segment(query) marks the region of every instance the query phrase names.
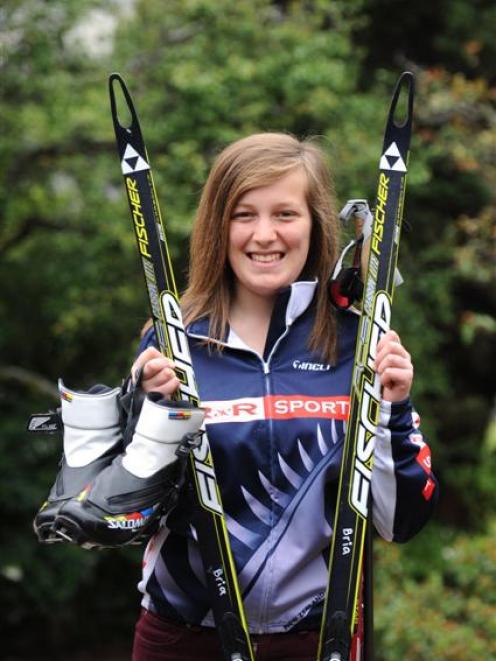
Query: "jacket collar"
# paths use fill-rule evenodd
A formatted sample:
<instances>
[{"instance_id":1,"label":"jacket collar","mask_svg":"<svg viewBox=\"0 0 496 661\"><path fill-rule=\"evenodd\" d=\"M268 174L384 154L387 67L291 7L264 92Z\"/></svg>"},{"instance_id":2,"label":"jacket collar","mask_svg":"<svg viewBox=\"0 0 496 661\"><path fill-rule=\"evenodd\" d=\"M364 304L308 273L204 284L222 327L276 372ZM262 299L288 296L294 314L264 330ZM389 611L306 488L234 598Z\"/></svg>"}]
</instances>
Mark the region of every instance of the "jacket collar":
<instances>
[{"instance_id":1,"label":"jacket collar","mask_svg":"<svg viewBox=\"0 0 496 661\"><path fill-rule=\"evenodd\" d=\"M289 296L285 311L285 326L288 327L308 309L313 299L317 285L317 279L310 281L298 281L293 283L286 289L282 290L279 296L281 298ZM209 339L208 333L209 321L207 317L204 317L191 323L186 329L187 335L205 339ZM243 348L238 344L242 341L228 328L227 335L222 343L234 347Z\"/></svg>"}]
</instances>

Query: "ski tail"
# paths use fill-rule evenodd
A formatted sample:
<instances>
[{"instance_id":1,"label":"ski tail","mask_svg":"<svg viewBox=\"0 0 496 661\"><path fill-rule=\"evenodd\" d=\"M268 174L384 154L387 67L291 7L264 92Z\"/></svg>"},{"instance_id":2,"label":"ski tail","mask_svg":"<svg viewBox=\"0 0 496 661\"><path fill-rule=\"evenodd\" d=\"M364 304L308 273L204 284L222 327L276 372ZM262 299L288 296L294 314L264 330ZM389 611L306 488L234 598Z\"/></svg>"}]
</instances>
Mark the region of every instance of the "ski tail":
<instances>
[{"instance_id":1,"label":"ski tail","mask_svg":"<svg viewBox=\"0 0 496 661\"><path fill-rule=\"evenodd\" d=\"M373 368L377 344L380 338L390 328L391 308L394 291L394 276L397 260L403 211L412 120L414 89L413 75L408 71L401 75L394 90L385 130L383 148L379 164L379 177L370 248L354 362L351 390L350 413L344 445L330 555L328 583L324 605L318 652L318 661L349 661L351 642L356 630L366 534L371 498L371 480L375 440L381 397L380 381Z\"/></svg>"},{"instance_id":2,"label":"ski tail","mask_svg":"<svg viewBox=\"0 0 496 661\"><path fill-rule=\"evenodd\" d=\"M178 293L168 245L166 227L162 218L153 180L152 172L136 111L126 84L118 73L113 73L109 79L110 104L117 145L137 246L147 291L151 315L159 347L162 353L173 360L180 383L177 399L187 400L199 406L199 398L187 339L182 319ZM220 636L224 661L253 661L253 655L219 490L205 427L200 447L192 451L189 469L191 482L195 486L197 499L192 523L196 528L214 619ZM128 126L122 125L118 116L121 109L128 114ZM120 100L118 104L116 88L120 89Z\"/></svg>"}]
</instances>

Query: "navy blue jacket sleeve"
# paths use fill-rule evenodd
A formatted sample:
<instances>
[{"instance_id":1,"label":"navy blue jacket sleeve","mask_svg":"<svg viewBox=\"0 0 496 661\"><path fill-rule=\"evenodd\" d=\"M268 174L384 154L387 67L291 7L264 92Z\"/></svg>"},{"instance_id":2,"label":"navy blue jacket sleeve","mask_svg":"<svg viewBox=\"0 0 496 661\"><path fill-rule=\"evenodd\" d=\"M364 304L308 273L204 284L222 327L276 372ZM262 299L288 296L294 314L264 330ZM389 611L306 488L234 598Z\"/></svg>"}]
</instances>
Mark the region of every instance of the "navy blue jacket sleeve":
<instances>
[{"instance_id":1,"label":"navy blue jacket sleeve","mask_svg":"<svg viewBox=\"0 0 496 661\"><path fill-rule=\"evenodd\" d=\"M419 427L419 419L409 399L399 403L381 402L380 422L377 434L372 475L372 487L374 524L381 536L388 541L405 542L414 536L427 522L437 501L439 488L437 481L432 471L430 450Z\"/></svg>"}]
</instances>

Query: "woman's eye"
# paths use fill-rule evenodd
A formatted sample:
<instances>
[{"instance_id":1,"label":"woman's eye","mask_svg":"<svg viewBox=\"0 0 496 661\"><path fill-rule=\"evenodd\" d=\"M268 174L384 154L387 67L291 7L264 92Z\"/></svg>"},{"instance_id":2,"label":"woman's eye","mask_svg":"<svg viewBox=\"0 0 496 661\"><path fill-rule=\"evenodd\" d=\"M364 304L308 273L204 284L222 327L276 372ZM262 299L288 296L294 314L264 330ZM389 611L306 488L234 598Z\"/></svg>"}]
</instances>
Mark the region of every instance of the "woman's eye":
<instances>
[{"instance_id":1,"label":"woman's eye","mask_svg":"<svg viewBox=\"0 0 496 661\"><path fill-rule=\"evenodd\" d=\"M294 217L296 214L296 212L292 210L288 209L286 210L282 210L278 212L278 216L284 219L288 219Z\"/></svg>"},{"instance_id":2,"label":"woman's eye","mask_svg":"<svg viewBox=\"0 0 496 661\"><path fill-rule=\"evenodd\" d=\"M231 216L232 221L233 220L247 220L253 217L253 213L248 211L240 211L236 212L236 210Z\"/></svg>"}]
</instances>

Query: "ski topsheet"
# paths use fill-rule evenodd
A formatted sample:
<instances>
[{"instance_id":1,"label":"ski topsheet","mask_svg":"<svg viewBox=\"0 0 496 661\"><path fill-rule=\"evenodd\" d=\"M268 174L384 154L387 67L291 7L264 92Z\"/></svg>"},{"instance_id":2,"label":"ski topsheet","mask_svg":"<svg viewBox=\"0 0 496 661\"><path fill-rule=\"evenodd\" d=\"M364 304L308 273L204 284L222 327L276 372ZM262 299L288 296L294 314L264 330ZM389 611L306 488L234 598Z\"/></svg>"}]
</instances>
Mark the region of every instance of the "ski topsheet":
<instances>
[{"instance_id":1,"label":"ski topsheet","mask_svg":"<svg viewBox=\"0 0 496 661\"><path fill-rule=\"evenodd\" d=\"M328 585L325 599L318 654L318 661L348 661L352 639L357 625L362 568L371 493L371 480L375 441L381 397L380 380L373 367L378 340L389 329L394 285L394 276L397 259L403 211L412 120L414 88L413 75L406 71L400 77L395 88L386 125L382 154L379 165L379 176L368 264L355 354L351 388L350 412L344 445L330 555ZM400 119L399 98L404 101Z\"/></svg>"},{"instance_id":2,"label":"ski topsheet","mask_svg":"<svg viewBox=\"0 0 496 661\"><path fill-rule=\"evenodd\" d=\"M166 227L162 219L154 186L152 174L137 115L129 92L122 78L117 74L112 74L109 79L110 104L117 144L136 240L146 284L153 323L160 351L174 361L180 382L178 399L184 399L199 405L198 392L193 371L187 338L185 333L167 240ZM197 501L192 522L197 533L215 623L219 633L224 661L253 661L254 657L251 646L220 496L207 436L204 431L200 446L191 453L190 476L196 489ZM119 120L115 88L116 82L120 86L121 100L131 119L130 126L122 126Z\"/></svg>"}]
</instances>

